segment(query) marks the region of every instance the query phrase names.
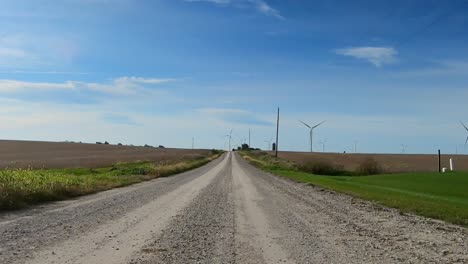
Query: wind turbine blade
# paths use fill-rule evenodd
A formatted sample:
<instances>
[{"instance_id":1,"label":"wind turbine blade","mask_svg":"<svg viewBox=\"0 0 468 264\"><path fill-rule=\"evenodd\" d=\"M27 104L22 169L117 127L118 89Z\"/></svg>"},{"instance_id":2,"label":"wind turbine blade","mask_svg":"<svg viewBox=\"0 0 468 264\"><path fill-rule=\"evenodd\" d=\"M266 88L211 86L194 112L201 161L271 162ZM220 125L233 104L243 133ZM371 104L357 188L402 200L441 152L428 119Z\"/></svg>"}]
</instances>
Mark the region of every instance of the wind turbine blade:
<instances>
[{"instance_id":1,"label":"wind turbine blade","mask_svg":"<svg viewBox=\"0 0 468 264\"><path fill-rule=\"evenodd\" d=\"M462 122L460 120L460 122L464 128L468 131L468 127Z\"/></svg>"},{"instance_id":2,"label":"wind turbine blade","mask_svg":"<svg viewBox=\"0 0 468 264\"><path fill-rule=\"evenodd\" d=\"M468 136L465 142L465 147L467 145L468 141Z\"/></svg>"},{"instance_id":3,"label":"wind turbine blade","mask_svg":"<svg viewBox=\"0 0 468 264\"><path fill-rule=\"evenodd\" d=\"M300 122L309 128L311 128L309 125L304 122L300 120L298 121Z\"/></svg>"},{"instance_id":4,"label":"wind turbine blade","mask_svg":"<svg viewBox=\"0 0 468 264\"><path fill-rule=\"evenodd\" d=\"M318 124L311 128L313 129L317 127L326 122L327 121L324 121Z\"/></svg>"}]
</instances>

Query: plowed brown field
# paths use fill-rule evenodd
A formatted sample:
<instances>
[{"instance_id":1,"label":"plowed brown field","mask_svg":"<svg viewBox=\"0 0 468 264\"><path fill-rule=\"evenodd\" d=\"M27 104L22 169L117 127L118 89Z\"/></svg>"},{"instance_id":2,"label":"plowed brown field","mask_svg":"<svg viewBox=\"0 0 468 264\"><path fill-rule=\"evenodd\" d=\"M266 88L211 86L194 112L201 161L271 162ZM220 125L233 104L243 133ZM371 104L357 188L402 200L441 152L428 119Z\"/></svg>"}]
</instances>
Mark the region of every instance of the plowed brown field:
<instances>
[{"instance_id":1,"label":"plowed brown field","mask_svg":"<svg viewBox=\"0 0 468 264\"><path fill-rule=\"evenodd\" d=\"M373 158L382 166L385 171L390 173L405 172L429 172L438 171L438 159L437 155L421 154L352 154L330 153L317 153L295 152L279 152L279 157L288 160L301 164L308 162L325 162L344 167L345 170L353 171L365 160L369 158ZM442 167L449 168L449 159L453 158L456 171L468 171L468 155L442 155Z\"/></svg>"},{"instance_id":2,"label":"plowed brown field","mask_svg":"<svg viewBox=\"0 0 468 264\"><path fill-rule=\"evenodd\" d=\"M28 167L37 168L66 168L89 167L91 168L109 166L118 162L156 161L174 160L185 156L196 155L206 155L210 150L165 149L142 147L92 144L76 143L48 142L24 141L0 140L0 168L10 167L11 168L24 168Z\"/></svg>"}]
</instances>

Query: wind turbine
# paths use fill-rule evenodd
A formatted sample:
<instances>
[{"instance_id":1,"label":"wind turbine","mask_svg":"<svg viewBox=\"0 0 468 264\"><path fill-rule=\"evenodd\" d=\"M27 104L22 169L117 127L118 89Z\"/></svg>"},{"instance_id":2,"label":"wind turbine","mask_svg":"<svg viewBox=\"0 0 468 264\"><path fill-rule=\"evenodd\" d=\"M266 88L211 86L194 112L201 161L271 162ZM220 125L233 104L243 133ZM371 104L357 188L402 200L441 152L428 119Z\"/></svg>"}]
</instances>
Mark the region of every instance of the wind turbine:
<instances>
[{"instance_id":1,"label":"wind turbine","mask_svg":"<svg viewBox=\"0 0 468 264\"><path fill-rule=\"evenodd\" d=\"M325 140L320 140L320 142L319 142L322 146L322 152L325 152L325 144L326 146L327 139L323 139Z\"/></svg>"},{"instance_id":2,"label":"wind turbine","mask_svg":"<svg viewBox=\"0 0 468 264\"><path fill-rule=\"evenodd\" d=\"M462 125L466 130L468 133L468 128L464 123L460 121L460 122ZM465 142L465 148L468 142L468 135Z\"/></svg>"},{"instance_id":3,"label":"wind turbine","mask_svg":"<svg viewBox=\"0 0 468 264\"><path fill-rule=\"evenodd\" d=\"M406 148L407 150L408 145L404 144L401 144L402 149L402 153L405 154L406 152Z\"/></svg>"},{"instance_id":4,"label":"wind turbine","mask_svg":"<svg viewBox=\"0 0 468 264\"><path fill-rule=\"evenodd\" d=\"M269 139L271 140L263 140L267 143L267 147L266 150L268 150L272 149L272 144L273 138Z\"/></svg>"},{"instance_id":5,"label":"wind turbine","mask_svg":"<svg viewBox=\"0 0 468 264\"><path fill-rule=\"evenodd\" d=\"M325 122L327 121L324 121L316 125L311 127L311 126L304 122L300 120L298 121L300 122L310 129L310 152L313 152L313 130Z\"/></svg>"},{"instance_id":6,"label":"wind turbine","mask_svg":"<svg viewBox=\"0 0 468 264\"><path fill-rule=\"evenodd\" d=\"M229 133L230 134L225 135L225 137L228 137L229 141L229 147L228 151L231 151L231 147L232 133L233 129L231 129Z\"/></svg>"}]
</instances>

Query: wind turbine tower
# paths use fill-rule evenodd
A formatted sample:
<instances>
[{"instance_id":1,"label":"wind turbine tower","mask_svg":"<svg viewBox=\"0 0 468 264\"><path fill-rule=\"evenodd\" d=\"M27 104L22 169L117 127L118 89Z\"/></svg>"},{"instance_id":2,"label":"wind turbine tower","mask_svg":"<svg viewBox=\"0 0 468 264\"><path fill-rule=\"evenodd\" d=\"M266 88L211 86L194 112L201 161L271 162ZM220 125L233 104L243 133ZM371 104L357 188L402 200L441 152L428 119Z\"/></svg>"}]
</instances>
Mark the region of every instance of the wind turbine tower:
<instances>
[{"instance_id":1,"label":"wind turbine tower","mask_svg":"<svg viewBox=\"0 0 468 264\"><path fill-rule=\"evenodd\" d=\"M323 139L325 140L322 140L319 142L322 146L322 152L325 152L325 147L327 140L328 139Z\"/></svg>"},{"instance_id":2,"label":"wind turbine tower","mask_svg":"<svg viewBox=\"0 0 468 264\"><path fill-rule=\"evenodd\" d=\"M314 129L326 122L327 121L324 121L316 125L311 127L311 126L304 122L300 120L299 120L300 122L310 129L310 152L313 152L313 133Z\"/></svg>"},{"instance_id":3,"label":"wind turbine tower","mask_svg":"<svg viewBox=\"0 0 468 264\"><path fill-rule=\"evenodd\" d=\"M231 148L232 132L234 130L231 129L229 133L230 134L225 135L225 137L228 137L229 143L229 147L228 151L229 151L233 150Z\"/></svg>"},{"instance_id":4,"label":"wind turbine tower","mask_svg":"<svg viewBox=\"0 0 468 264\"><path fill-rule=\"evenodd\" d=\"M266 150L269 151L267 150L272 150L272 144L273 138L269 139L271 140L263 140L267 143L267 147Z\"/></svg>"},{"instance_id":5,"label":"wind turbine tower","mask_svg":"<svg viewBox=\"0 0 468 264\"><path fill-rule=\"evenodd\" d=\"M404 144L401 144L402 149L401 153L402 151L402 154L405 154L407 149L408 145Z\"/></svg>"}]
</instances>

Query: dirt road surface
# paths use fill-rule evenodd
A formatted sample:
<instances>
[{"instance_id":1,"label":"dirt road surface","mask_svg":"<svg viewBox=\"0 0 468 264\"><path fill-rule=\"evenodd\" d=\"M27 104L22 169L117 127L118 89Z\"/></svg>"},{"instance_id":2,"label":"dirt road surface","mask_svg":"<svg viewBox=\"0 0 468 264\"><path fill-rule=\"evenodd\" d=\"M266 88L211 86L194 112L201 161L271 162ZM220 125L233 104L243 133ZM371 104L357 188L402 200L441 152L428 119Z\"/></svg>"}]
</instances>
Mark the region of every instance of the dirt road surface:
<instances>
[{"instance_id":1,"label":"dirt road surface","mask_svg":"<svg viewBox=\"0 0 468 264\"><path fill-rule=\"evenodd\" d=\"M158 179L73 200L49 204L18 212L0 214L0 263L232 263L468 263L468 231L463 228L415 216L399 214L396 210L385 208L344 195L297 183L262 172L251 166L235 154L228 153L221 158L201 168L168 178Z\"/></svg>"}]
</instances>

